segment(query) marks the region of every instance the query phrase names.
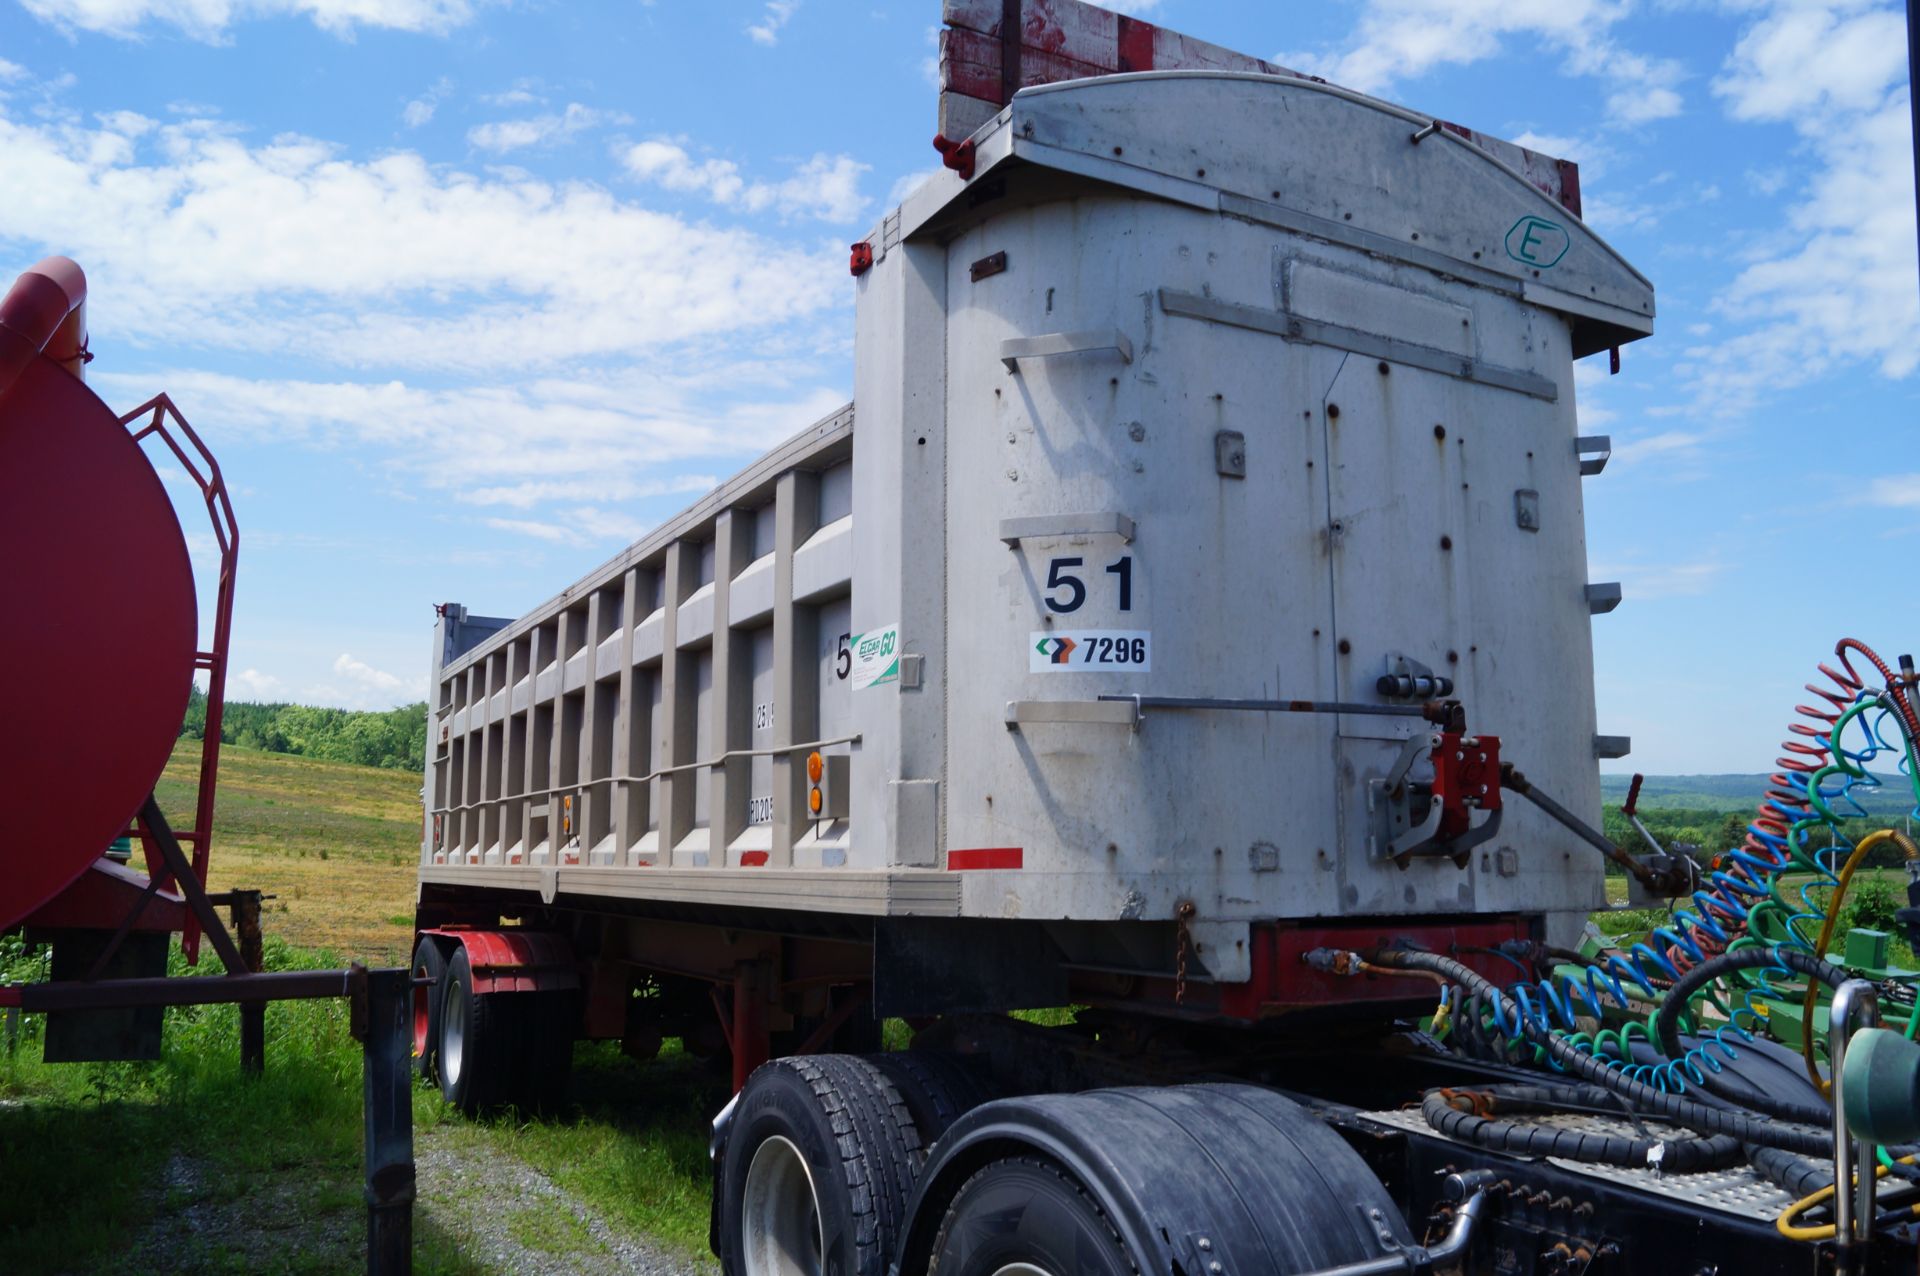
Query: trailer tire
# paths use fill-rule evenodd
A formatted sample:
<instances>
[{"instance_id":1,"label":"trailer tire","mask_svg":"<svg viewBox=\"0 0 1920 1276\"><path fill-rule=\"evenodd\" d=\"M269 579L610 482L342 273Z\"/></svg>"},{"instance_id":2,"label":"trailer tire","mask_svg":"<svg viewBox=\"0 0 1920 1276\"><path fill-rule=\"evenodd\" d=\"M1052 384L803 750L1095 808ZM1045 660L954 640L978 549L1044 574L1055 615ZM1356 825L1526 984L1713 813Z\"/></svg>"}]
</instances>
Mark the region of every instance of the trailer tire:
<instances>
[{"instance_id":1,"label":"trailer tire","mask_svg":"<svg viewBox=\"0 0 1920 1276\"><path fill-rule=\"evenodd\" d=\"M415 985L411 991L411 1003L414 1066L418 1075L427 1080L435 1080L442 1010L448 964L446 957L436 940L430 936L423 936L415 949L412 966Z\"/></svg>"},{"instance_id":2,"label":"trailer tire","mask_svg":"<svg viewBox=\"0 0 1920 1276\"><path fill-rule=\"evenodd\" d=\"M519 1063L511 1031L498 994L476 994L470 958L465 948L460 947L449 962L441 1005L438 1064L442 1094L448 1102L470 1115L501 1104Z\"/></svg>"},{"instance_id":3,"label":"trailer tire","mask_svg":"<svg viewBox=\"0 0 1920 1276\"><path fill-rule=\"evenodd\" d=\"M895 1085L872 1062L852 1056L820 1055L777 1059L756 1070L738 1097L720 1173L719 1251L726 1276L793 1276L816 1269L853 1276L884 1276L905 1223L907 1199L925 1156L910 1111Z\"/></svg>"},{"instance_id":4,"label":"trailer tire","mask_svg":"<svg viewBox=\"0 0 1920 1276\"><path fill-rule=\"evenodd\" d=\"M991 1086L958 1056L938 1051L913 1049L867 1056L868 1060L893 1082L911 1113L923 1148L930 1148L960 1116L978 1106L999 1096Z\"/></svg>"},{"instance_id":5,"label":"trailer tire","mask_svg":"<svg viewBox=\"0 0 1920 1276\"><path fill-rule=\"evenodd\" d=\"M1087 1191L1052 1161L1023 1155L990 1162L964 1182L947 1209L934 1242L927 1276L988 1276L1009 1269L1087 1276L1135 1276L1139 1269L1114 1226Z\"/></svg>"}]
</instances>

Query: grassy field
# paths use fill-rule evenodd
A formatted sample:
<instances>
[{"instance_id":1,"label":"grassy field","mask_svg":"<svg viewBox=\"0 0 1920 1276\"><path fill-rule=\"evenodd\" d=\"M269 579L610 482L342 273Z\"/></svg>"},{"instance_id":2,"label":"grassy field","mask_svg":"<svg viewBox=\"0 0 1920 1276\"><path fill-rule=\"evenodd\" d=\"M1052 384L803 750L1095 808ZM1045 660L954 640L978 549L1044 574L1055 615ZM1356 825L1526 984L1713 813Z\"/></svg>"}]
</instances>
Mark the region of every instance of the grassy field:
<instances>
[{"instance_id":1,"label":"grassy field","mask_svg":"<svg viewBox=\"0 0 1920 1276\"><path fill-rule=\"evenodd\" d=\"M209 885L212 889L259 888L278 897L266 906L265 930L297 948L324 948L372 964L399 964L408 958L421 823L420 775L226 746L222 751ZM164 811L177 828L190 824L199 757L197 740L180 742L157 790Z\"/></svg>"},{"instance_id":2,"label":"grassy field","mask_svg":"<svg viewBox=\"0 0 1920 1276\"><path fill-rule=\"evenodd\" d=\"M170 1010L162 1063L48 1066L39 1061L38 1017L26 1017L19 1040L0 1046L0 1272L233 1272L346 1273L362 1270L360 1054L348 1033L346 1004L314 1001L268 1008L268 1078L252 1082L238 1073L237 1012L229 1006ZM409 949L419 824L418 776L230 747L224 750L210 875L212 887L255 886L276 896L264 916L270 968L400 963ZM415 1092L415 1134L456 1157L516 1159L540 1171L611 1224L658 1240L696 1264L706 1241L706 1124L730 1088L724 1068L680 1054L671 1042L659 1060L642 1067L607 1046L582 1045L576 1055L575 1107L563 1118L534 1124L507 1117L477 1122L460 1119L425 1085ZM477 1276L499 1270L478 1259L467 1238L436 1226L430 1200L416 1207L416 1270L434 1276ZM159 787L163 807L178 826L189 822L198 749L183 742ZM544 1210L510 1215L516 1237L533 1249L565 1255L579 1229ZM0 980L45 978L45 957L24 955L17 938L0 941ZM175 952L174 974L211 975L218 965L209 952L191 973Z\"/></svg>"}]
</instances>

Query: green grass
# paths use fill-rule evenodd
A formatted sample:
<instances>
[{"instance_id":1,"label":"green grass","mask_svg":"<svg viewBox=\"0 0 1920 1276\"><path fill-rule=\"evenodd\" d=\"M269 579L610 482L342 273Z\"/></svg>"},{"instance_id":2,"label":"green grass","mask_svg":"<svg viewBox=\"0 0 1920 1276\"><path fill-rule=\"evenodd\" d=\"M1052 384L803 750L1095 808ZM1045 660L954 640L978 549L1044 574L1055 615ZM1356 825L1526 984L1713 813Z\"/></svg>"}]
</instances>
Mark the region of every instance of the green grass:
<instances>
[{"instance_id":1,"label":"green grass","mask_svg":"<svg viewBox=\"0 0 1920 1276\"><path fill-rule=\"evenodd\" d=\"M602 1248L584 1223L569 1210L544 1203L539 1205L516 1209L507 1218L507 1229L513 1238L529 1249L557 1256L568 1256L599 1252Z\"/></svg>"},{"instance_id":2,"label":"green grass","mask_svg":"<svg viewBox=\"0 0 1920 1276\"><path fill-rule=\"evenodd\" d=\"M420 775L242 748L229 745L222 749L209 880L211 889L260 888L277 897L266 905L265 928L297 947L342 952L370 964L402 963L407 959L421 828ZM178 744L157 791L163 808L178 829L191 825L200 742L185 739Z\"/></svg>"},{"instance_id":3,"label":"green grass","mask_svg":"<svg viewBox=\"0 0 1920 1276\"><path fill-rule=\"evenodd\" d=\"M580 1201L617 1229L650 1237L692 1255L705 1252L711 1195L708 1144L711 1117L725 1102L732 1086L725 1063L697 1059L668 1044L658 1059L643 1066L625 1058L610 1042L578 1045L574 1065L574 1107L558 1118L529 1122L506 1116L474 1124L473 1136L509 1150L550 1177L562 1191Z\"/></svg>"},{"instance_id":4,"label":"green grass","mask_svg":"<svg viewBox=\"0 0 1920 1276\"><path fill-rule=\"evenodd\" d=\"M11 1049L0 1048L0 1247L8 1273L146 1270L138 1247L155 1215L226 1207L256 1191L270 1192L280 1215L356 1238L362 1229L360 1051L349 1035L345 1001L278 1003L267 1008L267 1077L258 1081L242 1076L238 1064L238 1011L229 1005L170 1009L159 1063L45 1065L40 1059L42 1020L29 1015ZM167 1270L349 1272L363 1264L359 1253L319 1253L294 1244L263 1255L221 1240L170 1239ZM424 1273L471 1272L454 1242L426 1231L416 1269ZM266 954L268 969L324 968L340 964L328 953L302 953L270 938ZM0 946L0 979L41 977L44 957L25 957L16 938ZM170 974L181 977L208 976L208 966L190 972L175 949Z\"/></svg>"}]
</instances>

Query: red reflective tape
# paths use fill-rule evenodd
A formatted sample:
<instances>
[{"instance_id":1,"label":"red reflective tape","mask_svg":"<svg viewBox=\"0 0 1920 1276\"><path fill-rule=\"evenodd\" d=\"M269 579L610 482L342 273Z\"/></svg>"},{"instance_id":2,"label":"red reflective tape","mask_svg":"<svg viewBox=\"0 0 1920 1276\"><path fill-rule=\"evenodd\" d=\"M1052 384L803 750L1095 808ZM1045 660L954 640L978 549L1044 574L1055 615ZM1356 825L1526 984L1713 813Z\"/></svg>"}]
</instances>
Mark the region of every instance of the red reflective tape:
<instances>
[{"instance_id":1,"label":"red reflective tape","mask_svg":"<svg viewBox=\"0 0 1920 1276\"><path fill-rule=\"evenodd\" d=\"M769 852L762 850L742 851L740 862L742 866L763 866L767 864L769 859Z\"/></svg>"},{"instance_id":2,"label":"red reflective tape","mask_svg":"<svg viewBox=\"0 0 1920 1276\"><path fill-rule=\"evenodd\" d=\"M951 870L1005 869L1019 869L1023 867L1023 847L1002 847L998 848L975 848L949 851L947 868Z\"/></svg>"}]
</instances>

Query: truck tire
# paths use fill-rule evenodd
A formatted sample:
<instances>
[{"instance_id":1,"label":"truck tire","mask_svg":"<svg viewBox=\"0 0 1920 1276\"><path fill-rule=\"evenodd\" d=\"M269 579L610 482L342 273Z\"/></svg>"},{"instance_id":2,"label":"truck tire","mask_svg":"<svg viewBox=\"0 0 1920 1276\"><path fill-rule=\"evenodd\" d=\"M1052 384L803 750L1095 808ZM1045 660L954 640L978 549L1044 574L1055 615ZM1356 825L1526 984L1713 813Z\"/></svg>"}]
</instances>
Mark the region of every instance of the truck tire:
<instances>
[{"instance_id":1,"label":"truck tire","mask_svg":"<svg viewBox=\"0 0 1920 1276\"><path fill-rule=\"evenodd\" d=\"M449 962L442 999L437 1063L442 1092L447 1101L469 1115L497 1106L508 1098L517 1063L513 1035L498 994L475 994L470 958L464 947L457 949Z\"/></svg>"},{"instance_id":2,"label":"truck tire","mask_svg":"<svg viewBox=\"0 0 1920 1276\"><path fill-rule=\"evenodd\" d=\"M925 1156L912 1117L896 1086L872 1062L852 1056L822 1055L778 1059L757 1069L739 1095L720 1173L721 1216L717 1247L727 1276L811 1276L822 1271L858 1276L884 1276L905 1219L907 1197Z\"/></svg>"},{"instance_id":3,"label":"truck tire","mask_svg":"<svg viewBox=\"0 0 1920 1276\"><path fill-rule=\"evenodd\" d=\"M992 1162L969 1177L951 1202L936 1235L927 1276L990 1276L1006 1270L1046 1273L1050 1276L1136 1276L1138 1267L1115 1228L1089 1194L1058 1166L1040 1157L1018 1156Z\"/></svg>"},{"instance_id":4,"label":"truck tire","mask_svg":"<svg viewBox=\"0 0 1920 1276\"><path fill-rule=\"evenodd\" d=\"M908 1050L867 1056L868 1060L893 1082L910 1111L923 1148L930 1148L962 1114L998 1096L992 1087L958 1056L931 1050Z\"/></svg>"},{"instance_id":5,"label":"truck tire","mask_svg":"<svg viewBox=\"0 0 1920 1276\"><path fill-rule=\"evenodd\" d=\"M430 1081L436 1076L435 1068L439 1044L442 1001L446 984L447 960L437 941L431 937L422 937L414 951L411 974L416 981L429 980L429 984L417 982L412 990L413 1063L419 1076Z\"/></svg>"}]
</instances>

